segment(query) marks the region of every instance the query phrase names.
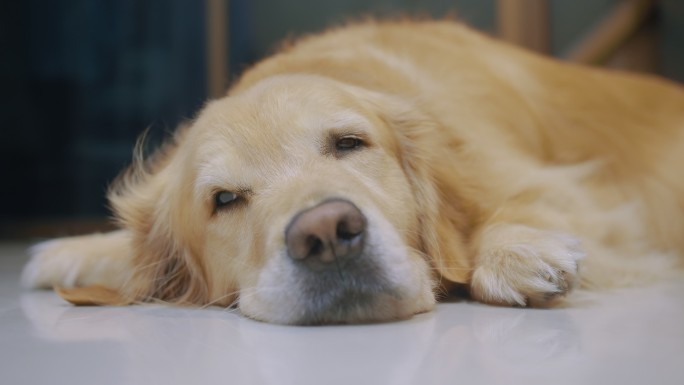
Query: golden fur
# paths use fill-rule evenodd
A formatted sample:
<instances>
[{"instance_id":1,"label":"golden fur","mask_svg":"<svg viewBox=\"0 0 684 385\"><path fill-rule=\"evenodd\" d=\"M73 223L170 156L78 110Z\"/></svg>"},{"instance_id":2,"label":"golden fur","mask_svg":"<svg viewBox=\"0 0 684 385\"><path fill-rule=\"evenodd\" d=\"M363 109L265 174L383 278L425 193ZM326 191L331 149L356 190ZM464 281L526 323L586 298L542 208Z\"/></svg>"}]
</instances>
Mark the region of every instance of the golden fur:
<instances>
[{"instance_id":1,"label":"golden fur","mask_svg":"<svg viewBox=\"0 0 684 385\"><path fill-rule=\"evenodd\" d=\"M156 300L195 305L237 305L246 316L277 323L360 322L404 318L433 308L436 294L454 284L465 284L473 298L492 304L549 306L579 283L590 289L659 280L681 265L684 248L684 89L660 78L602 70L559 62L496 41L459 24L446 22L366 22L302 39L247 71L225 97L209 103L190 126L179 130L174 139L148 163L139 159L112 189L109 197L122 229L116 232L56 240L37 246L23 276L27 287L73 286L103 288L115 303ZM368 219L368 238L365 253L384 283L379 286L367 281L342 284L351 297L333 296L301 283L302 275L286 258L283 232L294 215L331 197L340 197L355 203ZM351 135L364 144L348 154L336 154L326 143ZM237 193L240 201L227 209L213 208L213 196L223 190ZM336 283L326 283L322 291L337 291Z\"/></svg>"}]
</instances>

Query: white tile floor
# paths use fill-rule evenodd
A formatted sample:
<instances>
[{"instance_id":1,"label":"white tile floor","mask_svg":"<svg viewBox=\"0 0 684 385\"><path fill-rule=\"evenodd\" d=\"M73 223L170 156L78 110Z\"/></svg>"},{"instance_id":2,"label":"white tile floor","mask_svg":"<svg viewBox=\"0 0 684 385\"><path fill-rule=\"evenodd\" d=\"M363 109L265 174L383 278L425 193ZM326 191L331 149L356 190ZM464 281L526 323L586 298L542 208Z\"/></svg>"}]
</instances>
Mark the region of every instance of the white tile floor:
<instances>
[{"instance_id":1,"label":"white tile floor","mask_svg":"<svg viewBox=\"0 0 684 385\"><path fill-rule=\"evenodd\" d=\"M24 244L0 244L0 383L8 385L27 384L215 384L374 384L684 384L684 282L606 293L573 308L544 310L497 308L467 302L442 304L433 312L402 322L360 326L286 327L255 322L221 309L182 309L157 306L107 307L72 307L50 292L27 292L19 288L18 278L24 255Z\"/></svg>"}]
</instances>

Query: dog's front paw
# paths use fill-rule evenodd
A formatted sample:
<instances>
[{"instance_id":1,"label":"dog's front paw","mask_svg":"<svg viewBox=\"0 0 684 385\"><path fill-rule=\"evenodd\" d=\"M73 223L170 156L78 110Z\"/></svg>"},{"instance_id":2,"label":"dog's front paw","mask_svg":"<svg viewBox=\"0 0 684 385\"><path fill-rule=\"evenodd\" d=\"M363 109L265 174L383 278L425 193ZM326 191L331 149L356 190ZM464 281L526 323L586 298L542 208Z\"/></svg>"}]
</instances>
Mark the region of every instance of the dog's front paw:
<instances>
[{"instance_id":1,"label":"dog's front paw","mask_svg":"<svg viewBox=\"0 0 684 385\"><path fill-rule=\"evenodd\" d=\"M51 288L54 286L74 286L78 275L80 262L80 257L74 254L79 252L75 245L69 245L73 242L68 239L54 239L56 240L46 241L35 245L29 249L30 260L26 265L23 270L21 278L22 285L27 288Z\"/></svg>"},{"instance_id":2,"label":"dog's front paw","mask_svg":"<svg viewBox=\"0 0 684 385\"><path fill-rule=\"evenodd\" d=\"M33 288L71 287L78 286L101 285L112 287L117 287L128 279L130 272L127 262L130 250L128 233L121 231L116 231L105 234L97 234L57 239L40 243L29 249L30 260L24 268L21 280L24 287Z\"/></svg>"},{"instance_id":3,"label":"dog's front paw","mask_svg":"<svg viewBox=\"0 0 684 385\"><path fill-rule=\"evenodd\" d=\"M566 294L575 286L578 280L578 262L584 255L578 239L566 234L540 230L521 225L498 225L485 231L481 240L476 268L471 279L471 296L480 301L494 304L545 307Z\"/></svg>"}]
</instances>

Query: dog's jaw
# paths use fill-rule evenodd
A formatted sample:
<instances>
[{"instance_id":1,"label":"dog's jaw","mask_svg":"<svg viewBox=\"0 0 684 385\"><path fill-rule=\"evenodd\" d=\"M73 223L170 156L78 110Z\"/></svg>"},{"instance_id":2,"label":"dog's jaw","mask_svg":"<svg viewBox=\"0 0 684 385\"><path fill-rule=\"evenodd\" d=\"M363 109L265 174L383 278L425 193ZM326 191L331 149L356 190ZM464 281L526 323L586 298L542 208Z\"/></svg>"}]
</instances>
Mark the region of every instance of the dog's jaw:
<instances>
[{"instance_id":1,"label":"dog's jaw","mask_svg":"<svg viewBox=\"0 0 684 385\"><path fill-rule=\"evenodd\" d=\"M331 270L321 273L303 269L286 256L286 251L281 251L266 264L260 273L255 285L241 288L239 306L242 313L251 318L272 323L305 325L310 324L331 324L376 322L409 318L415 314L431 310L435 303L432 280L428 264L404 243L391 225L378 216L372 214L369 218L370 229L366 251L359 259L341 271Z\"/></svg>"}]
</instances>

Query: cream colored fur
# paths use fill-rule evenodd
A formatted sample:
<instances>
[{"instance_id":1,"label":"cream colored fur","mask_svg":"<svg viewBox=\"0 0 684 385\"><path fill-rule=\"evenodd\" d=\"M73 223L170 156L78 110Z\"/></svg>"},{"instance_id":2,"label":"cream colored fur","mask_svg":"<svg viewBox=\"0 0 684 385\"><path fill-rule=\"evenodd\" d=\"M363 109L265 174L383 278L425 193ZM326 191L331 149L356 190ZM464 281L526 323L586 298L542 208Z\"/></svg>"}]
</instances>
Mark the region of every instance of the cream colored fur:
<instances>
[{"instance_id":1,"label":"cream colored fur","mask_svg":"<svg viewBox=\"0 0 684 385\"><path fill-rule=\"evenodd\" d=\"M29 287L104 285L117 290L132 302L156 300L197 305L236 303L250 317L278 323L356 322L402 318L433 308L435 294L454 284L465 284L474 299L495 304L549 306L579 283L586 288L605 288L664 279L681 267L684 251L684 89L660 78L595 69L559 62L499 42L454 22L381 22L349 26L300 40L247 71L224 98L209 103L189 127L179 130L174 140L147 164L139 160L112 190L110 198L122 228L119 232L52 241L36 248L23 276ZM284 254L284 228L296 213L329 197L342 197L355 203L369 219L368 258L375 260L393 293L374 296L371 304L318 315L305 315L313 294L304 291ZM363 139L364 147L341 158L324 153L326 138L352 134ZM240 193L241 205L217 213L212 207L212 194L221 189Z\"/></svg>"}]
</instances>

